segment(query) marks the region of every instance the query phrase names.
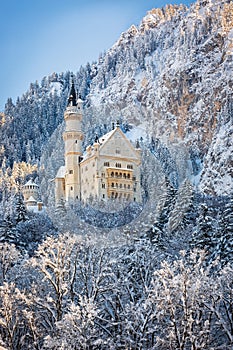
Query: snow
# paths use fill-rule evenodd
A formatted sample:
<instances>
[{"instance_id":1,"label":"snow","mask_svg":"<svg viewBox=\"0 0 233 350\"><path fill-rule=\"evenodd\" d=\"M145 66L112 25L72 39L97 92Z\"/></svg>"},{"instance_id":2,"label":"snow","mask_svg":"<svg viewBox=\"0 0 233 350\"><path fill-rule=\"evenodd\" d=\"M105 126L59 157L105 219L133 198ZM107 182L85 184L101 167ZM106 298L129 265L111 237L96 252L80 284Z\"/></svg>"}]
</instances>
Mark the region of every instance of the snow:
<instances>
[{"instance_id":1,"label":"snow","mask_svg":"<svg viewBox=\"0 0 233 350\"><path fill-rule=\"evenodd\" d=\"M45 213L46 209L44 206L43 206L41 210L38 210L38 206L36 205L34 206L27 206L27 210L30 212L36 213L40 214Z\"/></svg>"},{"instance_id":2,"label":"snow","mask_svg":"<svg viewBox=\"0 0 233 350\"><path fill-rule=\"evenodd\" d=\"M28 204L28 202L32 202L36 203L36 201L34 197L32 196L31 195L27 201Z\"/></svg>"},{"instance_id":3,"label":"snow","mask_svg":"<svg viewBox=\"0 0 233 350\"><path fill-rule=\"evenodd\" d=\"M201 181L199 187L200 191L207 192L211 189L216 194L220 196L227 195L233 191L233 182L231 174L231 166L233 150L233 139L232 141L233 128L231 120L227 124L222 120L222 125L214 137L211 145L206 156L203 170L201 176Z\"/></svg>"},{"instance_id":4,"label":"snow","mask_svg":"<svg viewBox=\"0 0 233 350\"><path fill-rule=\"evenodd\" d=\"M56 93L59 97L61 94L63 85L62 87L62 84L59 82L51 82L50 85L50 91L53 96Z\"/></svg>"},{"instance_id":5,"label":"snow","mask_svg":"<svg viewBox=\"0 0 233 350\"><path fill-rule=\"evenodd\" d=\"M141 137L145 140L147 136L146 127L147 129L146 123L143 123L137 126L132 128L130 131L126 132L126 136L130 141L134 142L138 140L140 140Z\"/></svg>"},{"instance_id":6,"label":"snow","mask_svg":"<svg viewBox=\"0 0 233 350\"><path fill-rule=\"evenodd\" d=\"M101 146L105 144L115 132L116 130L116 128L113 129L115 130L112 130L99 138L99 143L100 141Z\"/></svg>"},{"instance_id":7,"label":"snow","mask_svg":"<svg viewBox=\"0 0 233 350\"><path fill-rule=\"evenodd\" d=\"M58 171L56 177L57 178L64 178L65 177L66 167L65 166L61 166Z\"/></svg>"},{"instance_id":8,"label":"snow","mask_svg":"<svg viewBox=\"0 0 233 350\"><path fill-rule=\"evenodd\" d=\"M40 187L30 179L30 180L25 183L24 186L31 186Z\"/></svg>"}]
</instances>

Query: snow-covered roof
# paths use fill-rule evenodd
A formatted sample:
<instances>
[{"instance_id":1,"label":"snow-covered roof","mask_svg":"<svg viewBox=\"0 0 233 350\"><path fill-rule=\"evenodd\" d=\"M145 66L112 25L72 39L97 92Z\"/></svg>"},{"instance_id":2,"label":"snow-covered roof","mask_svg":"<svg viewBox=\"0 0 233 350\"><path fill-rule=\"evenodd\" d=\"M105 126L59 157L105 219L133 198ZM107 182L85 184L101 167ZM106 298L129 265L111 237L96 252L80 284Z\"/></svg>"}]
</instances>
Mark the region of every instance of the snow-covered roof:
<instances>
[{"instance_id":1,"label":"snow-covered roof","mask_svg":"<svg viewBox=\"0 0 233 350\"><path fill-rule=\"evenodd\" d=\"M30 180L25 183L24 186L28 186L32 185L38 187L40 187L30 179Z\"/></svg>"},{"instance_id":2,"label":"snow-covered roof","mask_svg":"<svg viewBox=\"0 0 233 350\"><path fill-rule=\"evenodd\" d=\"M28 200L27 199L26 203L31 202L33 202L37 203L37 202L33 196L30 196Z\"/></svg>"},{"instance_id":3,"label":"snow-covered roof","mask_svg":"<svg viewBox=\"0 0 233 350\"><path fill-rule=\"evenodd\" d=\"M80 97L77 99L77 103L83 103L83 101Z\"/></svg>"},{"instance_id":4,"label":"snow-covered roof","mask_svg":"<svg viewBox=\"0 0 233 350\"><path fill-rule=\"evenodd\" d=\"M98 140L98 141L100 145L100 147L104 145L110 138L113 135L117 128L114 129L100 137ZM88 152L84 152L83 156L83 160L81 161L83 161L89 158L89 157L93 155L92 152L90 155ZM89 144L89 146L87 148L91 146Z\"/></svg>"},{"instance_id":5,"label":"snow-covered roof","mask_svg":"<svg viewBox=\"0 0 233 350\"><path fill-rule=\"evenodd\" d=\"M116 128L112 130L99 138L99 141L101 145L105 144L107 142L117 129L118 128Z\"/></svg>"},{"instance_id":6,"label":"snow-covered roof","mask_svg":"<svg viewBox=\"0 0 233 350\"><path fill-rule=\"evenodd\" d=\"M57 178L64 178L65 177L66 167L65 166L61 166L58 171L56 177Z\"/></svg>"}]
</instances>

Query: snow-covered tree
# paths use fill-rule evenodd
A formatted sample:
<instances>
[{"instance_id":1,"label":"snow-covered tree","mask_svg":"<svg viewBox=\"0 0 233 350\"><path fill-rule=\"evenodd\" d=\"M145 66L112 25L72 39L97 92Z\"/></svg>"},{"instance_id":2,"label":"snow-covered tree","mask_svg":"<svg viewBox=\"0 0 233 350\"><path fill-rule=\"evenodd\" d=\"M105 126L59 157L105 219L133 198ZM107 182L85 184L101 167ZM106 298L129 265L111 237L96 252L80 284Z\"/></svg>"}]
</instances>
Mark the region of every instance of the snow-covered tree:
<instances>
[{"instance_id":1,"label":"snow-covered tree","mask_svg":"<svg viewBox=\"0 0 233 350\"><path fill-rule=\"evenodd\" d=\"M7 280L7 276L9 271L20 258L20 252L16 249L15 245L4 242L6 243L0 243L0 264L1 276L1 280L2 282L6 282Z\"/></svg>"}]
</instances>

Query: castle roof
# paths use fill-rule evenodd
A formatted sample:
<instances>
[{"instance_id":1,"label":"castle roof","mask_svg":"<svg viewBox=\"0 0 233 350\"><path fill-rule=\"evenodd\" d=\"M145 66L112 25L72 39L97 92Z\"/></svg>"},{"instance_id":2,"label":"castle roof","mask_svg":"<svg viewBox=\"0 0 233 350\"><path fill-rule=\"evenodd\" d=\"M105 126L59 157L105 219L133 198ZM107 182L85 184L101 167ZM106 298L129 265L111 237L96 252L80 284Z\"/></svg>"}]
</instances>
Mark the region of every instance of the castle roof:
<instances>
[{"instance_id":1,"label":"castle roof","mask_svg":"<svg viewBox=\"0 0 233 350\"><path fill-rule=\"evenodd\" d=\"M116 128L112 130L99 138L99 140L98 140L101 146L107 142L115 132L117 128Z\"/></svg>"},{"instance_id":2,"label":"castle roof","mask_svg":"<svg viewBox=\"0 0 233 350\"><path fill-rule=\"evenodd\" d=\"M57 178L64 178L65 177L66 167L65 166L61 166L58 171L56 177Z\"/></svg>"},{"instance_id":3,"label":"castle roof","mask_svg":"<svg viewBox=\"0 0 233 350\"><path fill-rule=\"evenodd\" d=\"M37 184L30 179L30 180L25 183L24 186L28 186L32 185L38 187L39 187Z\"/></svg>"},{"instance_id":4,"label":"castle roof","mask_svg":"<svg viewBox=\"0 0 233 350\"><path fill-rule=\"evenodd\" d=\"M118 124L114 129L100 137L96 137L94 145L97 144L99 145L99 149L101 153L101 151L114 135L116 133L118 133L120 137L124 140L125 140L127 146L126 147L132 151L133 158L138 158L138 156L134 147L133 146L130 141L120 128ZM94 153L93 152L94 147L90 145L86 148L86 152L83 154L83 158L82 162L83 162L92 157L93 157Z\"/></svg>"},{"instance_id":5,"label":"castle roof","mask_svg":"<svg viewBox=\"0 0 233 350\"><path fill-rule=\"evenodd\" d=\"M68 101L67 107L68 106L77 106L77 97L75 89L73 77L72 78L72 82L69 96Z\"/></svg>"},{"instance_id":6,"label":"castle roof","mask_svg":"<svg viewBox=\"0 0 233 350\"><path fill-rule=\"evenodd\" d=\"M33 203L37 203L37 202L33 196L30 196L26 202L27 203L32 202Z\"/></svg>"}]
</instances>

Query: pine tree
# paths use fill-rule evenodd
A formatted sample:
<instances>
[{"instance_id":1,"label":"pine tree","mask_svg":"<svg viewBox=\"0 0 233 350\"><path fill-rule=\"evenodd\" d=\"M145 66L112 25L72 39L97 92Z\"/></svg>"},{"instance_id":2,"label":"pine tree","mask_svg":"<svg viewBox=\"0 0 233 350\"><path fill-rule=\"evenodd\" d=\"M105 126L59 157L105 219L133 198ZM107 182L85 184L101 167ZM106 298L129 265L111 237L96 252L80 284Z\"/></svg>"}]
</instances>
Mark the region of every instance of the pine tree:
<instances>
[{"instance_id":1,"label":"pine tree","mask_svg":"<svg viewBox=\"0 0 233 350\"><path fill-rule=\"evenodd\" d=\"M220 215L218 229L218 234L214 241L215 243L215 248L213 252L212 257L213 259L217 257L219 257L221 262L223 265L229 262L233 262L233 197L231 197L222 210Z\"/></svg>"},{"instance_id":2,"label":"pine tree","mask_svg":"<svg viewBox=\"0 0 233 350\"><path fill-rule=\"evenodd\" d=\"M15 220L16 224L17 224L22 221L26 221L28 217L27 212L27 210L25 206L22 193L18 192L15 197Z\"/></svg>"},{"instance_id":3,"label":"pine tree","mask_svg":"<svg viewBox=\"0 0 233 350\"><path fill-rule=\"evenodd\" d=\"M185 228L190 225L190 226L194 224L195 218L194 192L192 184L186 179L179 189L177 196L177 199L174 208L171 213L168 224L168 228L170 232L173 232L178 230L183 232Z\"/></svg>"},{"instance_id":4,"label":"pine tree","mask_svg":"<svg viewBox=\"0 0 233 350\"><path fill-rule=\"evenodd\" d=\"M214 238L216 234L216 225L215 214L212 207L207 205L207 203L202 203L200 206L199 211L199 215L196 228L195 229L193 235L191 246L206 250L208 252L209 252L213 251L214 243Z\"/></svg>"},{"instance_id":5,"label":"pine tree","mask_svg":"<svg viewBox=\"0 0 233 350\"><path fill-rule=\"evenodd\" d=\"M11 217L10 214L7 214L0 227L0 242L5 242L10 243L17 244L18 240L18 237L16 229Z\"/></svg>"},{"instance_id":6,"label":"pine tree","mask_svg":"<svg viewBox=\"0 0 233 350\"><path fill-rule=\"evenodd\" d=\"M172 185L167 177L165 179L166 192L161 196L160 201L161 202L163 202L162 207L163 207L158 219L159 225L160 227L164 227L168 222L170 213L174 207L176 199L176 195L177 191L176 190Z\"/></svg>"}]
</instances>

